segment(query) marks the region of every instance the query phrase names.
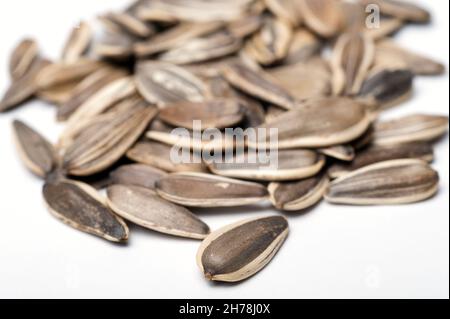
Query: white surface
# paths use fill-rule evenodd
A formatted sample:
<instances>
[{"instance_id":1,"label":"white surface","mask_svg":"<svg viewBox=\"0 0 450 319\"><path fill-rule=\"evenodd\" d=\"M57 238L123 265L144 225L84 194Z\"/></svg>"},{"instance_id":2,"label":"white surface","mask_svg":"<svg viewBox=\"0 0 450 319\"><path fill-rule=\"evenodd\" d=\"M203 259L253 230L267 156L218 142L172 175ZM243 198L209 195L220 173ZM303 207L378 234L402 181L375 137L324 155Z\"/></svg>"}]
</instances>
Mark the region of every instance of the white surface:
<instances>
[{"instance_id":1,"label":"white surface","mask_svg":"<svg viewBox=\"0 0 450 319\"><path fill-rule=\"evenodd\" d=\"M41 196L42 181L32 176L19 162L11 137L11 121L15 118L23 119L54 140L60 129L54 122L54 107L38 102L33 102L15 111L0 115L0 245L0 297L49 297L64 298L75 297L174 298L305 298L433 297L449 298L449 150L447 137L437 145L435 166L442 176L440 193L434 199L420 204L392 207L356 207L334 206L324 203L306 213L289 216L291 231L287 241L271 264L255 277L238 285L211 284L204 280L195 263L195 254L200 243L161 235L132 226L129 246L118 246L71 229L50 216L44 206ZM10 51L21 37L28 35L36 37L47 55L55 57L59 54L68 31L77 21L127 3L123 0L98 0L94 1L17 0L0 2L0 37L2 45L0 52L0 91L8 86L7 63ZM448 67L448 11L449 2L440 0L423 1L434 13L434 23L429 26L409 26L397 36L398 41L411 48L442 60ZM410 102L385 114L385 118L416 112L449 114L449 81L446 75L438 78L418 78L415 82L415 98ZM243 218L270 213L244 207L240 212L206 210L200 215L213 229Z\"/></svg>"}]
</instances>

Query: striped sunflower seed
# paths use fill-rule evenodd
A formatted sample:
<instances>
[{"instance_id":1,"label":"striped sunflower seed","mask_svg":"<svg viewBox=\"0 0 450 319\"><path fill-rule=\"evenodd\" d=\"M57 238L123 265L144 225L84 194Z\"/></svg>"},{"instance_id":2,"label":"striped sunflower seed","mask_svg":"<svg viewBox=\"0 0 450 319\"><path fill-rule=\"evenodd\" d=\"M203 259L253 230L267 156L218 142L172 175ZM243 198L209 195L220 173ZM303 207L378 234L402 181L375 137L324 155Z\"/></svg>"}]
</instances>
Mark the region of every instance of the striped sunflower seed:
<instances>
[{"instance_id":1,"label":"striped sunflower seed","mask_svg":"<svg viewBox=\"0 0 450 319\"><path fill-rule=\"evenodd\" d=\"M261 127L267 131L266 139L262 138L263 143L270 142L271 127L277 129L278 141L278 147L281 149L296 148L307 148L311 147L316 148L326 147L350 142L361 136L368 128L371 123L371 115L368 113L363 105L351 99L333 97L313 100L298 108L284 113L280 115ZM259 142L249 140L249 146L257 148ZM257 141L261 141L260 136Z\"/></svg>"},{"instance_id":2,"label":"striped sunflower seed","mask_svg":"<svg viewBox=\"0 0 450 319\"><path fill-rule=\"evenodd\" d=\"M223 73L227 81L233 86L250 95L271 103L286 109L291 109L295 106L296 102L295 98L290 95L285 89L277 85L271 77L261 71L257 72L252 70L243 64L232 63L224 67Z\"/></svg>"},{"instance_id":3,"label":"striped sunflower seed","mask_svg":"<svg viewBox=\"0 0 450 319\"><path fill-rule=\"evenodd\" d=\"M318 173L325 164L325 157L312 150L283 150L278 152L278 161L276 167L272 167L260 162L255 158L256 163L252 163L249 159L248 154L242 154L237 156L233 159L233 163L217 163L213 162L208 165L209 169L214 173L223 176L253 180L268 181L279 181L296 180L312 176Z\"/></svg>"},{"instance_id":4,"label":"striped sunflower seed","mask_svg":"<svg viewBox=\"0 0 450 319\"><path fill-rule=\"evenodd\" d=\"M273 258L285 240L289 232L287 220L283 217L279 216L266 217L241 221L220 229L212 233L204 240L197 253L197 264L207 279L215 281L234 282L241 281L249 277L254 275L267 265Z\"/></svg>"},{"instance_id":5,"label":"striped sunflower seed","mask_svg":"<svg viewBox=\"0 0 450 319\"><path fill-rule=\"evenodd\" d=\"M83 57L83 56L89 48L92 41L93 35L92 29L88 23L82 21L73 29L64 47L62 54L62 61L69 64L74 63Z\"/></svg>"},{"instance_id":6,"label":"striped sunflower seed","mask_svg":"<svg viewBox=\"0 0 450 319\"><path fill-rule=\"evenodd\" d=\"M160 119L174 126L184 127L189 129L193 129L193 121L201 119L202 129L213 128L224 128L231 127L239 123L243 120L244 116L243 110L237 100L229 99L216 99L208 101L195 103L191 102L183 102L164 108L159 114L159 119Z\"/></svg>"},{"instance_id":7,"label":"striped sunflower seed","mask_svg":"<svg viewBox=\"0 0 450 319\"><path fill-rule=\"evenodd\" d=\"M43 195L46 203L51 214L64 223L78 230L98 236L112 242L122 242L127 241L129 234L128 228L124 221L119 217L113 214L96 191L86 184L66 180L53 183L46 183L43 188Z\"/></svg>"},{"instance_id":8,"label":"striped sunflower seed","mask_svg":"<svg viewBox=\"0 0 450 319\"><path fill-rule=\"evenodd\" d=\"M361 205L381 205L404 204L417 202L425 200L431 197L438 191L439 177L438 173L434 170L424 161L415 159L400 159L373 164L355 171L333 181L330 186L325 196L326 200L332 203L340 204Z\"/></svg>"},{"instance_id":9,"label":"striped sunflower seed","mask_svg":"<svg viewBox=\"0 0 450 319\"><path fill-rule=\"evenodd\" d=\"M301 25L302 21L302 16L300 8L298 2L294 0L265 0L264 2L269 10L277 17L281 20L285 21L291 25L297 27Z\"/></svg>"},{"instance_id":10,"label":"striped sunflower seed","mask_svg":"<svg viewBox=\"0 0 450 319\"><path fill-rule=\"evenodd\" d=\"M448 123L449 121L447 116L443 116L420 114L411 115L383 122L376 122L374 125L374 143L378 145L389 145L421 141L432 141L440 137L446 133L448 129Z\"/></svg>"},{"instance_id":11,"label":"striped sunflower seed","mask_svg":"<svg viewBox=\"0 0 450 319\"><path fill-rule=\"evenodd\" d=\"M328 170L328 174L333 178L337 178L356 170L369 165L385 161L399 159L405 159L409 158L414 159L420 159L431 163L434 157L432 147L429 143L419 142L414 143L386 145L371 145L357 153L357 155L353 161L349 163L334 163Z\"/></svg>"},{"instance_id":12,"label":"striped sunflower seed","mask_svg":"<svg viewBox=\"0 0 450 319\"><path fill-rule=\"evenodd\" d=\"M204 239L209 233L209 227L187 209L169 202L161 198L153 191L145 188L134 186L114 185L107 188L108 205L115 213L127 220L143 227L159 232L171 235L196 239Z\"/></svg>"},{"instance_id":13,"label":"striped sunflower seed","mask_svg":"<svg viewBox=\"0 0 450 319\"><path fill-rule=\"evenodd\" d=\"M159 60L180 65L187 64L197 63L225 57L235 53L240 49L242 44L240 39L233 36L225 32L221 32L200 38L194 38L182 43L182 44L160 55Z\"/></svg>"},{"instance_id":14,"label":"striped sunflower seed","mask_svg":"<svg viewBox=\"0 0 450 319\"><path fill-rule=\"evenodd\" d=\"M319 55L323 45L322 41L311 32L305 28L299 28L294 31L292 36L291 43L286 57L283 61L285 65L295 64L300 62L304 62L308 60L312 57Z\"/></svg>"},{"instance_id":15,"label":"striped sunflower seed","mask_svg":"<svg viewBox=\"0 0 450 319\"><path fill-rule=\"evenodd\" d=\"M387 108L399 104L411 96L414 75L409 70L382 70L365 80L357 97L365 100L369 103L375 103L382 108Z\"/></svg>"},{"instance_id":16,"label":"striped sunflower seed","mask_svg":"<svg viewBox=\"0 0 450 319\"><path fill-rule=\"evenodd\" d=\"M170 158L172 147L165 144L154 142L147 142L139 142L126 153L127 157L132 160L139 163L152 166L168 172L206 172L207 170L206 166L202 163L201 158L193 153L191 155L193 160L189 163L174 163Z\"/></svg>"},{"instance_id":17,"label":"striped sunflower seed","mask_svg":"<svg viewBox=\"0 0 450 319\"><path fill-rule=\"evenodd\" d=\"M267 199L268 193L265 187L259 184L221 177L209 174L195 173L175 173L161 179L157 184L157 191L160 196L169 201L181 205L191 207L228 207L249 205L257 203Z\"/></svg>"},{"instance_id":18,"label":"striped sunflower seed","mask_svg":"<svg viewBox=\"0 0 450 319\"><path fill-rule=\"evenodd\" d=\"M155 189L157 181L163 177L167 175L167 173L161 170L148 165L138 164L130 164L128 165L123 165L116 169L110 173L110 180L112 184L116 184L137 186L150 189Z\"/></svg>"},{"instance_id":19,"label":"striped sunflower seed","mask_svg":"<svg viewBox=\"0 0 450 319\"><path fill-rule=\"evenodd\" d=\"M10 58L9 65L9 69L10 75L13 81L17 80L26 74L28 70L32 67L34 61L38 58L39 50L37 42L33 39L27 38L19 42L17 46L14 48Z\"/></svg>"},{"instance_id":20,"label":"striped sunflower seed","mask_svg":"<svg viewBox=\"0 0 450 319\"><path fill-rule=\"evenodd\" d=\"M333 73L333 91L336 96L342 93L346 95L353 95L358 93L365 78L373 62L375 54L375 46L373 40L364 34L362 33L348 33L340 36L338 39L333 51L332 65Z\"/></svg>"},{"instance_id":21,"label":"striped sunflower seed","mask_svg":"<svg viewBox=\"0 0 450 319\"><path fill-rule=\"evenodd\" d=\"M150 103L156 104L158 107L163 108L169 104L188 101L195 102L200 102L206 99L206 86L200 79L185 69L165 62L149 61L137 63L135 79L137 87L142 96Z\"/></svg>"},{"instance_id":22,"label":"striped sunflower seed","mask_svg":"<svg viewBox=\"0 0 450 319\"><path fill-rule=\"evenodd\" d=\"M268 187L272 204L278 209L286 211L298 211L306 209L318 203L323 197L329 184L329 180L326 174L323 173L306 179L298 181L281 183L271 183Z\"/></svg>"},{"instance_id":23,"label":"striped sunflower seed","mask_svg":"<svg viewBox=\"0 0 450 319\"><path fill-rule=\"evenodd\" d=\"M100 128L94 132L86 130L84 133L77 137L66 151L63 157L63 167L67 170L69 174L77 176L87 176L101 171L109 167L122 157L141 135L144 131L149 123L156 115L156 110L152 108L141 108L128 110L122 113L117 115L115 119L105 124Z\"/></svg>"},{"instance_id":24,"label":"striped sunflower seed","mask_svg":"<svg viewBox=\"0 0 450 319\"><path fill-rule=\"evenodd\" d=\"M45 59L36 58L32 64L23 76L16 80L15 79L5 93L0 103L0 112L6 111L18 106L36 94L38 88L36 80L39 75L45 67L46 67L51 63Z\"/></svg>"},{"instance_id":25,"label":"striped sunflower seed","mask_svg":"<svg viewBox=\"0 0 450 319\"><path fill-rule=\"evenodd\" d=\"M47 141L44 137L21 121L15 120L13 123L13 127L15 140L18 151L24 163L29 170L38 176L45 178L50 173L51 173L57 164L57 158L56 153L51 143Z\"/></svg>"}]
</instances>

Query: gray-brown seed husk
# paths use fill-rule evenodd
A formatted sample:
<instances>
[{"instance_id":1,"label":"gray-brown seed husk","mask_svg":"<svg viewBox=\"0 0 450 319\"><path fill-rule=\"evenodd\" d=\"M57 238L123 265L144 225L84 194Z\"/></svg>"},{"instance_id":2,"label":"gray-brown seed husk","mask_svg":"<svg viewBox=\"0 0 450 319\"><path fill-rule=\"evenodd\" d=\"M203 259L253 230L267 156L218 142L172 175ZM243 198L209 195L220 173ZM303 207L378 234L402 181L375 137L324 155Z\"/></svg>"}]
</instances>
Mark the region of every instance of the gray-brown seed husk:
<instances>
[{"instance_id":1,"label":"gray-brown seed husk","mask_svg":"<svg viewBox=\"0 0 450 319\"><path fill-rule=\"evenodd\" d=\"M218 175L229 177L252 180L269 181L281 181L296 180L309 177L318 173L325 164L325 157L322 155L312 150L281 150L277 152L277 161L275 166L272 162L273 167L267 163L260 162L257 153L253 159L246 153L235 156L232 163L220 163L212 162L208 166L212 172ZM269 158L265 158L267 161Z\"/></svg>"},{"instance_id":2,"label":"gray-brown seed husk","mask_svg":"<svg viewBox=\"0 0 450 319\"><path fill-rule=\"evenodd\" d=\"M49 142L40 134L21 121L15 120L13 123L14 135L18 151L24 163L30 171L39 176L45 178L54 169L57 164L57 158L55 150L50 142Z\"/></svg>"},{"instance_id":3,"label":"gray-brown seed husk","mask_svg":"<svg viewBox=\"0 0 450 319\"><path fill-rule=\"evenodd\" d=\"M159 118L167 123L176 127L184 127L189 129L193 129L193 121L201 121L202 129L213 128L219 128L217 129L232 127L239 123L243 120L244 116L243 110L240 105L238 100L232 99L216 99L208 101L194 103L192 102L181 102L165 108L159 113Z\"/></svg>"},{"instance_id":4,"label":"gray-brown seed husk","mask_svg":"<svg viewBox=\"0 0 450 319\"><path fill-rule=\"evenodd\" d=\"M318 203L322 199L329 184L329 180L326 174L322 173L312 177L298 181L279 183L271 183L268 187L272 204L278 209L286 211L298 211L306 209Z\"/></svg>"},{"instance_id":5,"label":"gray-brown seed husk","mask_svg":"<svg viewBox=\"0 0 450 319\"><path fill-rule=\"evenodd\" d=\"M190 207L230 207L254 204L266 200L268 195L266 188L260 184L248 182L201 173L175 173L161 179L157 184L157 191L159 195L165 199L177 204Z\"/></svg>"},{"instance_id":6,"label":"gray-brown seed husk","mask_svg":"<svg viewBox=\"0 0 450 319\"><path fill-rule=\"evenodd\" d=\"M390 160L411 158L412 159L420 159L429 162L433 161L433 148L429 143L421 142L416 142L412 143L387 145L370 145L364 149L360 150L353 161L348 163L335 163L328 169L328 173L332 178L336 178L363 167L376 163Z\"/></svg>"},{"instance_id":7,"label":"gray-brown seed husk","mask_svg":"<svg viewBox=\"0 0 450 319\"><path fill-rule=\"evenodd\" d=\"M209 227L187 209L164 200L151 190L137 186L113 185L107 188L108 205L114 212L125 219L143 227L159 232L176 236L198 239L204 239L209 233Z\"/></svg>"},{"instance_id":8,"label":"gray-brown seed husk","mask_svg":"<svg viewBox=\"0 0 450 319\"><path fill-rule=\"evenodd\" d=\"M110 173L110 182L113 184L129 185L142 187L150 189L155 189L157 181L163 177L167 175L167 173L161 170L148 165L140 164L130 164L128 165L123 165L116 169Z\"/></svg>"},{"instance_id":9,"label":"gray-brown seed husk","mask_svg":"<svg viewBox=\"0 0 450 319\"><path fill-rule=\"evenodd\" d=\"M201 157L195 155L195 153L191 154L193 160L189 163L175 163L172 161L170 156L172 147L162 143L147 141L142 141L133 146L126 154L128 158L136 162L156 167L167 172L206 172L207 170L206 166L202 162Z\"/></svg>"},{"instance_id":10,"label":"gray-brown seed husk","mask_svg":"<svg viewBox=\"0 0 450 319\"><path fill-rule=\"evenodd\" d=\"M444 135L448 130L448 124L449 120L447 116L420 114L414 114L399 118L391 120L376 122L374 125L374 143L380 145L388 145L421 141L432 141Z\"/></svg>"},{"instance_id":11,"label":"gray-brown seed husk","mask_svg":"<svg viewBox=\"0 0 450 319\"><path fill-rule=\"evenodd\" d=\"M54 183L48 183L43 186L43 196L51 214L66 224L78 230L95 235L113 242L123 242L127 240L129 235L129 231L124 221L113 213L104 203L104 202L94 189L87 185L79 182L65 181L61 181Z\"/></svg>"},{"instance_id":12,"label":"gray-brown seed husk","mask_svg":"<svg viewBox=\"0 0 450 319\"><path fill-rule=\"evenodd\" d=\"M434 170L424 161L415 159L400 159L373 164L355 171L333 181L330 186L325 196L326 200L332 203L340 204L361 205L382 205L405 204L422 201L431 197L438 192L439 177L438 173Z\"/></svg>"},{"instance_id":13,"label":"gray-brown seed husk","mask_svg":"<svg viewBox=\"0 0 450 319\"><path fill-rule=\"evenodd\" d=\"M293 110L280 115L261 127L266 130L266 138L261 140L264 142L270 142L272 132L270 128L277 129L278 141L278 147L281 149L296 148L318 148L347 143L361 136L368 128L371 123L371 116L363 105L351 99L345 98L332 97L313 100ZM249 140L248 144L253 147L257 146L259 142Z\"/></svg>"},{"instance_id":14,"label":"gray-brown seed husk","mask_svg":"<svg viewBox=\"0 0 450 319\"><path fill-rule=\"evenodd\" d=\"M83 21L82 21L73 29L64 47L62 55L62 61L66 63L73 63L83 57L83 56L89 48L93 37L92 30L89 24Z\"/></svg>"},{"instance_id":15,"label":"gray-brown seed husk","mask_svg":"<svg viewBox=\"0 0 450 319\"><path fill-rule=\"evenodd\" d=\"M329 157L343 161L352 161L355 157L355 148L351 145L348 144L344 145L340 145L332 146L325 148L318 149L319 152Z\"/></svg>"},{"instance_id":16,"label":"gray-brown seed husk","mask_svg":"<svg viewBox=\"0 0 450 319\"><path fill-rule=\"evenodd\" d=\"M298 1L304 22L309 28L321 36L327 38L333 37L342 29L344 18L340 1L336 0L298 0Z\"/></svg>"},{"instance_id":17,"label":"gray-brown seed husk","mask_svg":"<svg viewBox=\"0 0 450 319\"><path fill-rule=\"evenodd\" d=\"M246 220L224 227L212 233L204 240L197 253L197 264L207 279L215 281L234 282L241 281L257 273L269 263L282 245L289 232L287 220L283 217L279 216L270 216L261 218Z\"/></svg>"},{"instance_id":18,"label":"gray-brown seed husk","mask_svg":"<svg viewBox=\"0 0 450 319\"><path fill-rule=\"evenodd\" d=\"M9 65L9 69L10 75L13 81L17 80L26 74L39 54L39 50L37 42L33 39L29 38L25 38L14 48L10 58Z\"/></svg>"},{"instance_id":19,"label":"gray-brown seed husk","mask_svg":"<svg viewBox=\"0 0 450 319\"><path fill-rule=\"evenodd\" d=\"M223 72L224 76L229 83L240 90L250 95L265 101L269 102L286 109L292 109L296 104L295 98L288 93L285 89L278 85L276 83L270 76L260 71L258 72L254 71L240 63L232 63L224 67Z\"/></svg>"}]
</instances>

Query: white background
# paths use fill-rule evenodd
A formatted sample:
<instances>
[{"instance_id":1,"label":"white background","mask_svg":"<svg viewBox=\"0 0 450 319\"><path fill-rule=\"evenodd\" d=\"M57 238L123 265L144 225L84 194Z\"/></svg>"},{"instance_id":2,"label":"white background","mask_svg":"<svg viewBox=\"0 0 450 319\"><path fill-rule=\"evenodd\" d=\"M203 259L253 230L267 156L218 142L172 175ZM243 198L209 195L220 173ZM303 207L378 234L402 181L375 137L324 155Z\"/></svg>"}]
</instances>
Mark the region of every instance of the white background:
<instances>
[{"instance_id":1,"label":"white background","mask_svg":"<svg viewBox=\"0 0 450 319\"><path fill-rule=\"evenodd\" d=\"M199 243L157 234L131 225L131 238L128 246L118 246L74 230L54 219L45 209L41 195L42 181L31 175L19 162L11 137L11 121L15 118L25 120L54 141L61 127L54 123L54 107L40 102L34 102L0 117L0 297L113 298L344 298L449 297L449 150L447 137L436 146L436 160L434 164L441 174L441 190L434 199L420 204L394 207L357 207L335 206L323 203L314 209L300 214L289 215L291 231L287 241L271 264L256 276L240 284L212 284L203 279L195 263L195 256ZM128 2L124 0L59 1L51 0L16 0L0 2L0 91L8 87L7 61L11 50L20 38L27 35L37 38L46 55L57 58L69 30L80 18L89 18L106 10L120 7ZM409 26L398 34L397 40L406 46L439 59L448 66L449 48L448 0L421 1L434 13L434 23L429 26ZM385 118L416 112L449 114L449 81L446 75L435 78L418 78L415 82L414 100L384 114ZM201 217L214 229L240 219L270 213L243 207L239 212L227 210L203 210Z\"/></svg>"}]
</instances>

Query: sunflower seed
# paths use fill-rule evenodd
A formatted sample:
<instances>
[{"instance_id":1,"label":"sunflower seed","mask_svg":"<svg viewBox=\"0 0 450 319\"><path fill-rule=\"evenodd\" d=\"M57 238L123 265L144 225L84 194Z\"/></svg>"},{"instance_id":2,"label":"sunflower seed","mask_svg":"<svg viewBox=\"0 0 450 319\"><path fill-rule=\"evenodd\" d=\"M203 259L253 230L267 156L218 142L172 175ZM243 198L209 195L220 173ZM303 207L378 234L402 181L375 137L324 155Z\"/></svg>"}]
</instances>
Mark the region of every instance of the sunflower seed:
<instances>
[{"instance_id":1,"label":"sunflower seed","mask_svg":"<svg viewBox=\"0 0 450 319\"><path fill-rule=\"evenodd\" d=\"M138 16L142 19L152 21L173 21L178 20L202 22L213 21L231 21L244 14L249 8L253 1L254 0L242 0L238 1L220 0L211 1L197 0L180 1L178 0L158 0L149 2L143 7L138 10Z\"/></svg>"},{"instance_id":2,"label":"sunflower seed","mask_svg":"<svg viewBox=\"0 0 450 319\"><path fill-rule=\"evenodd\" d=\"M264 23L260 31L252 36L252 38L247 41L244 49L247 54L257 62L263 65L270 65L285 58L287 54L292 36L292 29L289 24L279 19L267 18Z\"/></svg>"},{"instance_id":3,"label":"sunflower seed","mask_svg":"<svg viewBox=\"0 0 450 319\"><path fill-rule=\"evenodd\" d=\"M313 100L298 108L284 113L275 118L268 123L260 127L267 132L265 138L259 135L257 140L266 144L270 141L272 129L277 129L278 141L278 147L281 149L292 148L325 147L347 143L361 136L368 128L371 123L371 115L366 111L364 106L353 100L346 98L337 98L336 97ZM248 145L257 149L258 142L249 140Z\"/></svg>"},{"instance_id":4,"label":"sunflower seed","mask_svg":"<svg viewBox=\"0 0 450 319\"><path fill-rule=\"evenodd\" d=\"M94 189L87 185L79 182L67 181L61 181L54 183L48 183L43 186L43 195L50 212L53 215L64 223L78 230L95 235L113 242L123 242L127 240L129 235L129 231L124 221L119 217L114 215L105 205L103 200Z\"/></svg>"},{"instance_id":5,"label":"sunflower seed","mask_svg":"<svg viewBox=\"0 0 450 319\"><path fill-rule=\"evenodd\" d=\"M432 141L440 137L446 133L448 129L448 116L440 116L420 114L414 114L404 117L395 119L388 121L375 123L374 128L374 143L380 145L389 145L420 141Z\"/></svg>"},{"instance_id":6,"label":"sunflower seed","mask_svg":"<svg viewBox=\"0 0 450 319\"><path fill-rule=\"evenodd\" d=\"M288 90L297 100L306 100L317 97L328 96L331 94L330 70L326 62L320 58L313 58L306 61L275 68L271 69L269 73L276 81L279 85Z\"/></svg>"},{"instance_id":7,"label":"sunflower seed","mask_svg":"<svg viewBox=\"0 0 450 319\"><path fill-rule=\"evenodd\" d=\"M241 39L251 35L260 29L262 25L263 20L261 16L257 15L249 15L240 18L236 20L232 21L227 24L227 31L232 35L236 37Z\"/></svg>"},{"instance_id":8,"label":"sunflower seed","mask_svg":"<svg viewBox=\"0 0 450 319\"><path fill-rule=\"evenodd\" d=\"M318 150L319 152L328 156L329 157L344 161L352 161L355 157L355 148L351 145L347 144L345 145L341 145L331 146L326 148L322 148Z\"/></svg>"},{"instance_id":9,"label":"sunflower seed","mask_svg":"<svg viewBox=\"0 0 450 319\"><path fill-rule=\"evenodd\" d=\"M98 61L86 59L80 59L75 62L70 64L64 63L56 63L50 64L43 68L39 74L36 79L36 84L40 89L44 89L70 82L80 80L84 78L90 74L96 71L103 66L103 63Z\"/></svg>"},{"instance_id":10,"label":"sunflower seed","mask_svg":"<svg viewBox=\"0 0 450 319\"><path fill-rule=\"evenodd\" d=\"M214 173L221 176L264 181L279 181L296 180L312 176L316 174L321 170L325 163L325 157L314 151L308 150L284 150L277 153L278 161L276 167L272 167L266 163L259 162L257 158L251 162L248 154L242 154L237 156L233 159L233 163L211 163L207 166Z\"/></svg>"},{"instance_id":11,"label":"sunflower seed","mask_svg":"<svg viewBox=\"0 0 450 319\"><path fill-rule=\"evenodd\" d=\"M325 196L326 200L332 203L340 204L363 205L377 205L404 204L422 201L431 197L438 191L439 175L427 163L421 160L411 159L401 159L399 160L387 161L367 166L339 178L332 182Z\"/></svg>"},{"instance_id":12,"label":"sunflower seed","mask_svg":"<svg viewBox=\"0 0 450 319\"><path fill-rule=\"evenodd\" d=\"M88 49L91 43L93 35L92 30L89 24L85 22L80 22L72 31L64 47L62 55L62 61L65 63L74 63L80 59L84 55Z\"/></svg>"},{"instance_id":13,"label":"sunflower seed","mask_svg":"<svg viewBox=\"0 0 450 319\"><path fill-rule=\"evenodd\" d=\"M92 175L109 167L124 155L127 151L136 141L146 128L148 124L156 115L156 110L151 108L141 108L124 112L124 116L117 116L116 119L110 122L93 134L88 131L78 137L67 150L63 157L63 166L71 175L82 176Z\"/></svg>"},{"instance_id":14,"label":"sunflower seed","mask_svg":"<svg viewBox=\"0 0 450 319\"><path fill-rule=\"evenodd\" d=\"M169 146L164 144L153 142L139 142L126 153L127 157L136 162L156 167L165 171L172 172L206 172L207 169L202 162L200 157L199 157L194 153L190 155L194 158L190 163L174 163L171 159L171 152L172 148Z\"/></svg>"},{"instance_id":15,"label":"sunflower seed","mask_svg":"<svg viewBox=\"0 0 450 319\"><path fill-rule=\"evenodd\" d=\"M226 33L217 33L212 35L201 38L196 38L189 40L159 56L159 60L177 64L185 64L202 62L218 58L221 58L233 54L241 48L241 40Z\"/></svg>"},{"instance_id":16,"label":"sunflower seed","mask_svg":"<svg viewBox=\"0 0 450 319\"><path fill-rule=\"evenodd\" d=\"M71 97L62 105L58 108L57 115L57 119L61 121L67 120L78 108L90 98L109 84L118 79L127 76L125 72L111 68L106 67L100 69L88 76L73 89Z\"/></svg>"},{"instance_id":17,"label":"sunflower seed","mask_svg":"<svg viewBox=\"0 0 450 319\"><path fill-rule=\"evenodd\" d=\"M318 203L322 199L329 184L329 180L326 174L320 174L300 181L280 183L271 183L268 187L272 204L278 209L286 211L297 211L306 209Z\"/></svg>"},{"instance_id":18,"label":"sunflower seed","mask_svg":"<svg viewBox=\"0 0 450 319\"><path fill-rule=\"evenodd\" d=\"M148 165L138 164L130 164L128 165L123 165L118 168L110 173L110 179L112 184L116 184L137 186L150 189L155 189L155 185L157 181L167 174L161 170Z\"/></svg>"},{"instance_id":19,"label":"sunflower seed","mask_svg":"<svg viewBox=\"0 0 450 319\"><path fill-rule=\"evenodd\" d=\"M411 143L390 145L371 145L357 153L357 155L353 161L349 163L336 163L329 167L328 172L329 176L333 178L338 178L348 173L369 165L385 161L399 159L405 159L409 158L414 159L420 159L424 161L431 162L434 158L432 145L422 142Z\"/></svg>"},{"instance_id":20,"label":"sunflower seed","mask_svg":"<svg viewBox=\"0 0 450 319\"><path fill-rule=\"evenodd\" d=\"M395 17L399 19L419 23L428 23L430 20L430 13L426 10L416 5L406 1L388 0L360 0L365 5L374 4L379 6L382 14Z\"/></svg>"},{"instance_id":21,"label":"sunflower seed","mask_svg":"<svg viewBox=\"0 0 450 319\"><path fill-rule=\"evenodd\" d=\"M333 91L336 96L342 93L348 95L353 95L358 93L365 78L373 62L375 53L375 46L372 39L362 33L354 33L350 34L343 34L338 39L333 52L332 64L333 74Z\"/></svg>"},{"instance_id":22,"label":"sunflower seed","mask_svg":"<svg viewBox=\"0 0 450 319\"><path fill-rule=\"evenodd\" d=\"M298 0L298 4L303 17L304 22L308 27L319 35L326 38L332 37L338 33L342 29L344 18L340 1L334 0Z\"/></svg>"},{"instance_id":23,"label":"sunflower seed","mask_svg":"<svg viewBox=\"0 0 450 319\"><path fill-rule=\"evenodd\" d=\"M32 67L34 61L38 58L39 50L37 42L34 39L26 38L19 43L14 49L11 55L9 65L9 70L12 80L14 81L19 79L26 74L28 70Z\"/></svg>"},{"instance_id":24,"label":"sunflower seed","mask_svg":"<svg viewBox=\"0 0 450 319\"><path fill-rule=\"evenodd\" d=\"M226 128L237 124L243 120L244 114L242 109L238 101L230 99L217 99L198 103L186 102L182 102L166 108L159 113L159 118L164 121L172 125L193 129L193 121L200 120L202 125L202 129L213 128Z\"/></svg>"},{"instance_id":25,"label":"sunflower seed","mask_svg":"<svg viewBox=\"0 0 450 319\"><path fill-rule=\"evenodd\" d=\"M44 137L21 121L15 120L13 123L14 135L18 152L27 168L39 177L44 177L54 169L57 163L57 158L56 153L51 143L48 142Z\"/></svg>"},{"instance_id":26,"label":"sunflower seed","mask_svg":"<svg viewBox=\"0 0 450 319\"><path fill-rule=\"evenodd\" d=\"M221 177L208 174L196 173L175 173L161 179L157 184L157 191L159 195L165 199L177 204L190 207L226 207L241 206L253 204L260 202L266 199L268 194L266 188L259 184Z\"/></svg>"},{"instance_id":27,"label":"sunflower seed","mask_svg":"<svg viewBox=\"0 0 450 319\"><path fill-rule=\"evenodd\" d=\"M439 75L445 72L444 64L429 58L409 51L401 47L389 40L384 40L377 43L374 65L371 72L372 73L378 72L386 69L391 70L406 69L417 75Z\"/></svg>"},{"instance_id":28,"label":"sunflower seed","mask_svg":"<svg viewBox=\"0 0 450 319\"><path fill-rule=\"evenodd\" d=\"M168 63L153 61L146 61L138 64L136 68L136 74L135 78L137 87L142 96L150 103L158 105L158 107L163 108L169 104L174 103L187 101L196 102L200 102L205 99L206 91L205 84L199 78L182 68Z\"/></svg>"},{"instance_id":29,"label":"sunflower seed","mask_svg":"<svg viewBox=\"0 0 450 319\"><path fill-rule=\"evenodd\" d=\"M146 228L159 232L176 236L198 239L204 239L209 233L209 227L188 210L185 208L171 203L159 197L156 193L151 190L135 186L114 185L107 188L108 202L108 206L117 214L127 220Z\"/></svg>"},{"instance_id":30,"label":"sunflower seed","mask_svg":"<svg viewBox=\"0 0 450 319\"><path fill-rule=\"evenodd\" d=\"M404 25L404 21L400 19L392 18L387 18L385 17L380 20L379 24L379 28L373 28L364 30L366 34L370 37L375 40L379 40L381 39L392 35L399 31Z\"/></svg>"},{"instance_id":31,"label":"sunflower seed","mask_svg":"<svg viewBox=\"0 0 450 319\"><path fill-rule=\"evenodd\" d=\"M123 13L111 13L107 15L110 20L119 26L125 31L129 33L134 36L139 37L146 38L152 36L155 32L154 28L149 24L145 23L131 14L122 12Z\"/></svg>"},{"instance_id":32,"label":"sunflower seed","mask_svg":"<svg viewBox=\"0 0 450 319\"><path fill-rule=\"evenodd\" d=\"M199 23L184 22L166 31L162 32L151 38L151 40L143 42L139 42L134 45L134 52L140 57L153 55L176 47L182 43L194 38L200 37L214 32L223 27L224 23L219 21L211 21L213 22Z\"/></svg>"},{"instance_id":33,"label":"sunflower seed","mask_svg":"<svg viewBox=\"0 0 450 319\"><path fill-rule=\"evenodd\" d=\"M387 108L400 103L406 99L411 95L414 75L408 70L383 70L370 77L364 82L358 95L358 97L369 101L369 102L378 104L382 108Z\"/></svg>"},{"instance_id":34,"label":"sunflower seed","mask_svg":"<svg viewBox=\"0 0 450 319\"><path fill-rule=\"evenodd\" d=\"M267 265L273 258L285 240L289 232L287 220L283 217L279 216L268 217L246 220L224 227L212 233L204 240L197 253L197 263L203 273L208 280L218 281L233 282L241 281L249 277L254 275Z\"/></svg>"},{"instance_id":35,"label":"sunflower seed","mask_svg":"<svg viewBox=\"0 0 450 319\"><path fill-rule=\"evenodd\" d=\"M243 91L248 94L287 109L291 109L295 106L296 102L295 98L290 95L285 89L275 84L275 82L272 78L261 71L260 72L256 72L241 64L234 63L226 66L224 69L223 73L225 77L230 84Z\"/></svg>"},{"instance_id":36,"label":"sunflower seed","mask_svg":"<svg viewBox=\"0 0 450 319\"><path fill-rule=\"evenodd\" d=\"M27 100L33 96L37 92L38 88L36 84L36 79L44 68L50 64L48 60L37 58L39 59L35 59L32 65L24 75L18 79L14 81L5 93L0 103L0 113L11 109L19 105Z\"/></svg>"}]
</instances>

